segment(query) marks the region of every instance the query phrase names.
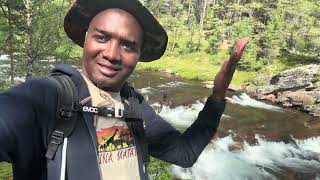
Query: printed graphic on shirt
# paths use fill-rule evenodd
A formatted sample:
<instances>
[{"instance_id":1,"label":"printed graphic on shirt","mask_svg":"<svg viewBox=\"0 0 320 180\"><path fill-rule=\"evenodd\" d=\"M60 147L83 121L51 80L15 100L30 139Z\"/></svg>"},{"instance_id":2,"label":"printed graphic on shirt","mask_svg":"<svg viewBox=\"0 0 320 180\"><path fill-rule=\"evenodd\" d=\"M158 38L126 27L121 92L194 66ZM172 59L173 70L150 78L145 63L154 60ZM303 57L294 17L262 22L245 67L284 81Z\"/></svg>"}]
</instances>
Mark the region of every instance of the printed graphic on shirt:
<instances>
[{"instance_id":1,"label":"printed graphic on shirt","mask_svg":"<svg viewBox=\"0 0 320 180\"><path fill-rule=\"evenodd\" d=\"M97 135L99 144L98 146L99 158L99 164L106 164L120 161L126 159L136 157L136 150L134 144L133 137L130 131L127 127L121 126L113 126L113 127L101 129L102 130L97 131Z\"/></svg>"},{"instance_id":2,"label":"printed graphic on shirt","mask_svg":"<svg viewBox=\"0 0 320 180\"><path fill-rule=\"evenodd\" d=\"M98 149L99 152L108 152L112 151L119 150L130 147L134 146L133 138L131 133L129 129L122 126L114 126L110 128L101 129L100 131L97 131L97 135L99 144Z\"/></svg>"}]
</instances>

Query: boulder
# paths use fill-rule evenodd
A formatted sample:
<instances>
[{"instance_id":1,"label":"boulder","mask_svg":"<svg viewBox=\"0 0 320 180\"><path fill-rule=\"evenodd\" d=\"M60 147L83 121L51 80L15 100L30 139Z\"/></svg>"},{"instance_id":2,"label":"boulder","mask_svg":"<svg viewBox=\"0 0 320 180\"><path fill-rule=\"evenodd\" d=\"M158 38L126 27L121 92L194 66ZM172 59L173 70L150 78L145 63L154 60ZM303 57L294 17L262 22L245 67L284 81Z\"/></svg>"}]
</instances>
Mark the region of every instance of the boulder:
<instances>
[{"instance_id":1,"label":"boulder","mask_svg":"<svg viewBox=\"0 0 320 180\"><path fill-rule=\"evenodd\" d=\"M255 91L251 90L249 93L258 99L262 99L267 100L281 104L286 107L298 107L303 110L315 116L320 116L320 65L316 64L311 65L303 66L287 70L280 73L276 75L271 78L269 84L265 86L256 86Z\"/></svg>"}]
</instances>

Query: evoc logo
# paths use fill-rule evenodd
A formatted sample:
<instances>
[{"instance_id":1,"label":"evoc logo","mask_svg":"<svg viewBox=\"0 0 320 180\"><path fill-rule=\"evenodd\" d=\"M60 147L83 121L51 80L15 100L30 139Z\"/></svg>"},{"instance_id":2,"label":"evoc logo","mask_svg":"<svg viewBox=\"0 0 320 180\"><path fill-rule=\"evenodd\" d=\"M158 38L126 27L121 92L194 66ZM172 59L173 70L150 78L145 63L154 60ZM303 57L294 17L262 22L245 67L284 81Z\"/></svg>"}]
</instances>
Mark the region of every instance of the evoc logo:
<instances>
[{"instance_id":1,"label":"evoc logo","mask_svg":"<svg viewBox=\"0 0 320 180\"><path fill-rule=\"evenodd\" d=\"M93 107L83 106L83 111L85 112L96 113L97 115L98 111L98 108Z\"/></svg>"}]
</instances>

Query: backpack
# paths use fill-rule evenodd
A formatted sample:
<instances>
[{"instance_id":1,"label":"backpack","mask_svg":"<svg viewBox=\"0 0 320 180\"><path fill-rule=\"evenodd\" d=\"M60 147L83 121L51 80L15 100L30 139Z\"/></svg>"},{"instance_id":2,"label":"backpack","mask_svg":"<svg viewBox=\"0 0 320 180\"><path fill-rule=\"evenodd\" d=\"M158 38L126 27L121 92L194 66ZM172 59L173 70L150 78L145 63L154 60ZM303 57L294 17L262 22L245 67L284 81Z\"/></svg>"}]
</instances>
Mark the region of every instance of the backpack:
<instances>
[{"instance_id":1,"label":"backpack","mask_svg":"<svg viewBox=\"0 0 320 180\"><path fill-rule=\"evenodd\" d=\"M57 150L59 146L63 141L64 138L70 136L75 126L77 117L78 93L76 89L75 85L69 76L59 73L52 73L47 77L55 83L57 88L58 94L56 118L57 118L52 134L47 136L48 144L46 155L46 159L53 159Z\"/></svg>"},{"instance_id":2,"label":"backpack","mask_svg":"<svg viewBox=\"0 0 320 180\"><path fill-rule=\"evenodd\" d=\"M53 159L58 148L63 141L65 137L69 137L72 133L76 123L78 114L80 112L89 113L93 113L101 116L110 117L110 116L117 117L124 117L129 121L133 120L141 119L141 110L138 106L143 100L143 96L135 92L134 87L130 84L126 82L120 93L126 99L128 103L124 103L124 110L123 111L110 108L107 109L103 108L88 106L82 106L78 101L78 93L74 83L68 75L63 74L60 72L53 72L47 77L51 80L56 84L58 94L56 118L56 122L54 126L53 130L48 133L47 137L48 147L47 145L46 159Z\"/></svg>"},{"instance_id":3,"label":"backpack","mask_svg":"<svg viewBox=\"0 0 320 180\"><path fill-rule=\"evenodd\" d=\"M60 180L64 180L66 171L66 159L67 139L72 133L75 127L79 112L86 113L91 113L103 116L110 117L124 117L128 123L141 119L142 120L141 114L141 110L138 106L143 101L143 97L139 94L136 93L132 85L126 82L120 93L126 100L127 98L128 103L124 103L124 110L119 110L112 108L102 108L90 106L86 106L82 105L78 102L78 93L74 83L68 75L63 74L60 72L53 72L47 77L51 80L56 84L58 94L57 103L56 121L53 130L48 132L47 139L48 144L47 149L45 157L49 160L53 160L57 151L59 146L63 144L62 149L62 158L60 166L54 163L48 164L48 173L50 174L54 173L55 175L57 169L60 169ZM148 162L149 160L146 143L144 143L143 151L144 157L144 161ZM142 131L144 130L136 126L131 130ZM56 170L52 171L49 171L50 168ZM141 140L144 141L144 136Z\"/></svg>"}]
</instances>

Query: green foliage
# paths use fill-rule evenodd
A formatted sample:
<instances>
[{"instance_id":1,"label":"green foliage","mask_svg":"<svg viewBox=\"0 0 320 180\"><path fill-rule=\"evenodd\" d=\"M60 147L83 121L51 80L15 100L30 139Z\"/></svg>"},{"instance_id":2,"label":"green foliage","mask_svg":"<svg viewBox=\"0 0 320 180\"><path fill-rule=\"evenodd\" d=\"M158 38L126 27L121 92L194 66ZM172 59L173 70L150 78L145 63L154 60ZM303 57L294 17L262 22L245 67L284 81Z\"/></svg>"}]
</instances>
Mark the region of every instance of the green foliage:
<instances>
[{"instance_id":1,"label":"green foliage","mask_svg":"<svg viewBox=\"0 0 320 180\"><path fill-rule=\"evenodd\" d=\"M176 1L170 0L143 0L144 4L150 9L168 32L169 40L166 55L172 57L182 55L181 59L185 59L187 54L207 52L212 55L211 59L215 58L216 54L221 52L221 48L228 49L239 37L248 36L251 40L243 59L239 65L239 70L252 71L258 71L278 63L278 58L287 66L318 61L320 56L320 6L318 1L310 0L289 0L223 1L207 1L206 11L204 15L204 0L180 0ZM43 0L33 1L29 11L27 11L24 1L16 0L2 0L0 4L0 51L5 54L11 54L13 65L13 70L9 67L0 70L11 76L25 76L30 66L33 73L37 75L46 73L52 64L62 63L81 64L78 60L81 55L82 50L67 38L63 29L63 17L69 6L69 1L63 0ZM26 14L30 11L32 17L31 27L27 25ZM202 17L204 24L203 30L200 23Z\"/></svg>"},{"instance_id":2,"label":"green foliage","mask_svg":"<svg viewBox=\"0 0 320 180\"><path fill-rule=\"evenodd\" d=\"M10 86L8 82L3 82L1 83L0 84L0 92L1 92L9 88Z\"/></svg>"},{"instance_id":3,"label":"green foliage","mask_svg":"<svg viewBox=\"0 0 320 180\"><path fill-rule=\"evenodd\" d=\"M159 60L151 62L146 62L148 63L141 62L137 65L137 69L140 70L164 71L166 72L168 71L176 74L184 78L198 80L213 80L214 76L219 70L223 62L228 56L227 51L221 51L214 56L213 56L204 52L198 52L184 55L176 56L171 56L169 55L164 57ZM238 71L236 74L232 82L239 85L249 81L254 75L250 72L244 72Z\"/></svg>"},{"instance_id":4,"label":"green foliage","mask_svg":"<svg viewBox=\"0 0 320 180\"><path fill-rule=\"evenodd\" d=\"M219 47L223 42L224 38L224 34L226 26L224 21L220 19L215 17L215 9L219 8L217 7L213 8L212 9L212 10L210 14L209 13L208 21L210 21L210 25L207 27L207 31L205 35L209 42L209 47L207 48L207 52L213 54L217 53Z\"/></svg>"},{"instance_id":5,"label":"green foliage","mask_svg":"<svg viewBox=\"0 0 320 180\"><path fill-rule=\"evenodd\" d=\"M151 179L160 180L170 180L172 179L169 173L169 164L163 161L153 158L151 158L151 160L149 164L148 165L148 173L151 178Z\"/></svg>"},{"instance_id":6,"label":"green foliage","mask_svg":"<svg viewBox=\"0 0 320 180\"><path fill-rule=\"evenodd\" d=\"M219 47L226 41L235 41L240 37L246 36L251 38L250 44L247 48L247 51L243 61L240 62L240 69L250 71L263 69L266 66L272 65L275 60L287 56L298 56L311 59L311 61L319 60L320 28L319 17L320 8L318 4L311 0L287 0L269 1L260 0L256 1L219 1L214 3L210 8L206 26L207 28L206 38L208 39L210 45L206 50L212 54L219 52ZM295 62L290 63L294 64Z\"/></svg>"},{"instance_id":7,"label":"green foliage","mask_svg":"<svg viewBox=\"0 0 320 180\"><path fill-rule=\"evenodd\" d=\"M3 180L8 180L12 179L12 168L11 164L5 163L0 163L0 179Z\"/></svg>"},{"instance_id":8,"label":"green foliage","mask_svg":"<svg viewBox=\"0 0 320 180\"><path fill-rule=\"evenodd\" d=\"M9 71L11 76L18 77L35 74L37 75L46 73L51 64L60 62L60 58L66 59L65 57L69 55L67 51L73 48L59 48L60 46L67 47L72 46L72 47L76 46L67 41L63 41L69 39L64 35L63 24L63 17L69 5L68 1L62 0L40 0L36 1L30 0L23 1L13 0L3 0L0 4L1 9L0 12L0 29L1 33L0 42L0 50L6 54L15 54L11 56L14 62L12 67L14 71Z\"/></svg>"}]
</instances>

